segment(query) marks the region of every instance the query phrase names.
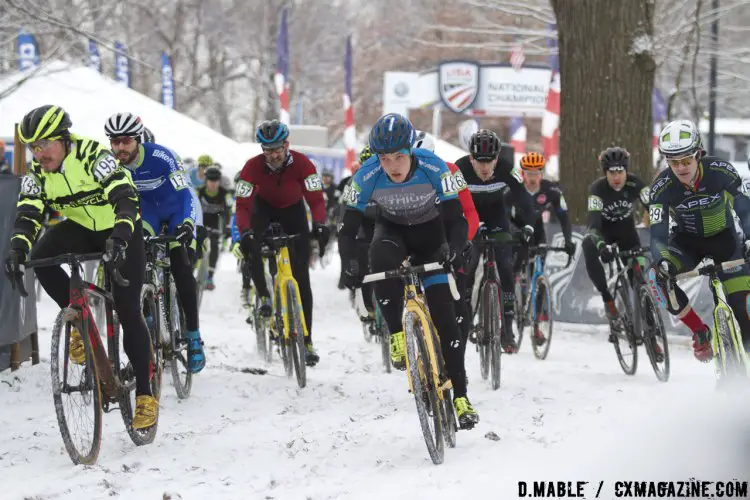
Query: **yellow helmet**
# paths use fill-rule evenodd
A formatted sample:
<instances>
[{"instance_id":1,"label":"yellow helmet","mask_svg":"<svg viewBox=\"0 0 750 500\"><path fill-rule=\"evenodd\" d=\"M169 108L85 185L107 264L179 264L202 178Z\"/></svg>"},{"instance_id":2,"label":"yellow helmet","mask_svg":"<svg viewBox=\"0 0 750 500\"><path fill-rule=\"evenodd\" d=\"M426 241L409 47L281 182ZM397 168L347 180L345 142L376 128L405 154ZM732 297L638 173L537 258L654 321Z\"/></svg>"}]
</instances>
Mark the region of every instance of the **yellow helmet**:
<instances>
[{"instance_id":1,"label":"yellow helmet","mask_svg":"<svg viewBox=\"0 0 750 500\"><path fill-rule=\"evenodd\" d=\"M25 115L22 121L18 126L18 134L22 143L27 144L44 139L58 139L69 134L69 129L72 125L70 117L64 109L58 106L52 105L46 105L34 109Z\"/></svg>"},{"instance_id":2,"label":"yellow helmet","mask_svg":"<svg viewBox=\"0 0 750 500\"><path fill-rule=\"evenodd\" d=\"M200 155L197 160L197 163L199 167L207 167L211 166L215 163L214 162L211 156L206 154L202 155Z\"/></svg>"},{"instance_id":3,"label":"yellow helmet","mask_svg":"<svg viewBox=\"0 0 750 500\"><path fill-rule=\"evenodd\" d=\"M360 164L364 164L369 158L373 156L373 153L369 146L370 145L365 145L364 147L359 154L359 162Z\"/></svg>"}]
</instances>

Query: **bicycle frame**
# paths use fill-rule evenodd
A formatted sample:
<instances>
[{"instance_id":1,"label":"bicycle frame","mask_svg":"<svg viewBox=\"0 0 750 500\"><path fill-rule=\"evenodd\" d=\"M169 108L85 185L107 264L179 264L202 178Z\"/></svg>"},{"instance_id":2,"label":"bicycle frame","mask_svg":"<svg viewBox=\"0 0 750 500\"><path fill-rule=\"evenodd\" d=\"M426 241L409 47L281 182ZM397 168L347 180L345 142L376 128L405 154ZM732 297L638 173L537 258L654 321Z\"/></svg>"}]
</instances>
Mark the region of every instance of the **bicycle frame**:
<instances>
[{"instance_id":1,"label":"bicycle frame","mask_svg":"<svg viewBox=\"0 0 750 500\"><path fill-rule=\"evenodd\" d=\"M289 282L293 283L297 303L302 305L298 284L293 275L291 264L290 252L287 244L288 236L279 238L283 240L283 244L281 244L276 252L274 263L275 263L275 272L270 273L274 276L274 297L280 298L280 304L273 304L280 307L284 333L284 338L288 340L290 330L288 310L289 306L287 293L283 293ZM309 335L303 313L300 321L305 339L310 337ZM269 260L269 268L271 263Z\"/></svg>"}]
</instances>

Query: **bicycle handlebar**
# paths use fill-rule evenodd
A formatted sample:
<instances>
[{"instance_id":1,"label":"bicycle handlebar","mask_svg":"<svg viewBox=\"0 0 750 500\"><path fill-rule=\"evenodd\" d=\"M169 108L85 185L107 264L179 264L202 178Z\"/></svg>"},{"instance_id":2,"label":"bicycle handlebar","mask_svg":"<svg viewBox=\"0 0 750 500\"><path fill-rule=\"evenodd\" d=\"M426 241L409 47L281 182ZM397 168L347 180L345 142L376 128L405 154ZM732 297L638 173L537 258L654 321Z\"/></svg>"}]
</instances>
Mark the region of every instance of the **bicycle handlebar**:
<instances>
[{"instance_id":1,"label":"bicycle handlebar","mask_svg":"<svg viewBox=\"0 0 750 500\"><path fill-rule=\"evenodd\" d=\"M449 287L454 300L459 300L460 296L452 273L447 271L445 265L438 262L433 262L417 266L405 265L397 269L376 273L369 274L364 277L362 283L368 283L388 279L405 277L413 273L418 274L441 270L447 273Z\"/></svg>"},{"instance_id":2,"label":"bicycle handlebar","mask_svg":"<svg viewBox=\"0 0 750 500\"><path fill-rule=\"evenodd\" d=\"M144 239L145 245L166 244L175 243L180 241L173 235L160 235L156 236L146 236ZM187 252L182 253L182 257L184 264L188 267L190 267L190 259ZM180 245L187 249L187 246L180 242ZM167 253L169 250L167 247Z\"/></svg>"},{"instance_id":3,"label":"bicycle handlebar","mask_svg":"<svg viewBox=\"0 0 750 500\"><path fill-rule=\"evenodd\" d=\"M53 257L32 260L25 263L24 268L50 267L68 263L71 267L77 267L83 262L101 260L104 254L101 252L93 253L77 254L71 253L63 254ZM111 267L105 263L105 267L109 268L113 280L120 286L125 287L129 286L130 282L124 278L118 269ZM23 282L23 274L16 276L14 284L23 298L28 297L28 293Z\"/></svg>"},{"instance_id":4,"label":"bicycle handlebar","mask_svg":"<svg viewBox=\"0 0 750 500\"><path fill-rule=\"evenodd\" d=\"M710 264L698 269L694 269L677 275L673 278L676 281L699 276L704 276L709 275L716 271L716 268L720 267L724 272L732 268L744 265L747 261L743 258L725 262L720 265L716 265L715 263Z\"/></svg>"}]
</instances>

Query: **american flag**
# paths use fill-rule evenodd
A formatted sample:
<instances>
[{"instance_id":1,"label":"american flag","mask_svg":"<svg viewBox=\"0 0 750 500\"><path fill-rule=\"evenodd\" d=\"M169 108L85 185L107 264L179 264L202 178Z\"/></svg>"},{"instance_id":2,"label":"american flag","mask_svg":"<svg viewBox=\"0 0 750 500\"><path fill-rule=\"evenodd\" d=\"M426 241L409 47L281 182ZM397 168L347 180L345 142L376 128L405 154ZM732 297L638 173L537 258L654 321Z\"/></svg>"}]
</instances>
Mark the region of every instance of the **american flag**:
<instances>
[{"instance_id":1,"label":"american flag","mask_svg":"<svg viewBox=\"0 0 750 500\"><path fill-rule=\"evenodd\" d=\"M279 26L277 37L277 62L274 80L276 91L279 97L280 109L280 122L290 124L289 103L289 89L288 78L289 60L288 39L287 16L287 10L283 9L281 15L281 20Z\"/></svg>"},{"instance_id":2,"label":"american flag","mask_svg":"<svg viewBox=\"0 0 750 500\"><path fill-rule=\"evenodd\" d=\"M550 48L554 52L550 57L549 63L552 71L550 84L544 113L542 119L542 142L544 155L547 161L545 170L549 177L553 179L559 179L559 130L560 108L560 82L559 61L557 53L557 44L556 39L553 34L548 40L548 44ZM550 28L553 32L557 30L555 25L551 25Z\"/></svg>"},{"instance_id":3,"label":"american flag","mask_svg":"<svg viewBox=\"0 0 750 500\"><path fill-rule=\"evenodd\" d=\"M352 57L351 34L346 39L345 55L344 59L345 79L345 89L343 99L345 118L345 124L344 141L346 149L346 153L345 168L353 172L353 166L356 161L356 135L353 106L352 101Z\"/></svg>"},{"instance_id":4,"label":"american flag","mask_svg":"<svg viewBox=\"0 0 750 500\"><path fill-rule=\"evenodd\" d=\"M510 56L510 63L514 70L519 71L521 70L525 61L525 57L524 52L523 45L519 36L516 36L514 45L511 51Z\"/></svg>"}]
</instances>

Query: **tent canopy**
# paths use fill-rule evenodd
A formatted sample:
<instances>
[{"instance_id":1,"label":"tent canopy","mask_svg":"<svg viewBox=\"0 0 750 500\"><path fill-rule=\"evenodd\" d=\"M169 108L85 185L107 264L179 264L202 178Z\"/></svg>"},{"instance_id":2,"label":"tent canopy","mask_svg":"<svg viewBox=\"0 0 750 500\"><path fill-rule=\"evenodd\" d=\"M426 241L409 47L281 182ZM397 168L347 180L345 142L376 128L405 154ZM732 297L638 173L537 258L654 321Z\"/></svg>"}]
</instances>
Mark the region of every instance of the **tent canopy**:
<instances>
[{"instance_id":1,"label":"tent canopy","mask_svg":"<svg viewBox=\"0 0 750 500\"><path fill-rule=\"evenodd\" d=\"M237 142L217 132L209 127L109 78L88 67L77 67L61 61L52 61L35 73L29 71L12 75L0 81L0 95L14 87L18 87L0 101L0 137L12 138L14 134L14 124L21 121L24 115L33 108L48 104L55 104L63 107L71 116L73 124L72 130L79 135L105 141L104 126L106 119L114 113L127 111L139 115L145 124L155 135L157 142L173 150L183 158L196 158L202 154L208 154L221 164L227 175L232 176L241 169L253 149L246 144L242 149ZM256 143L254 155L260 153L260 147Z\"/></svg>"}]
</instances>

